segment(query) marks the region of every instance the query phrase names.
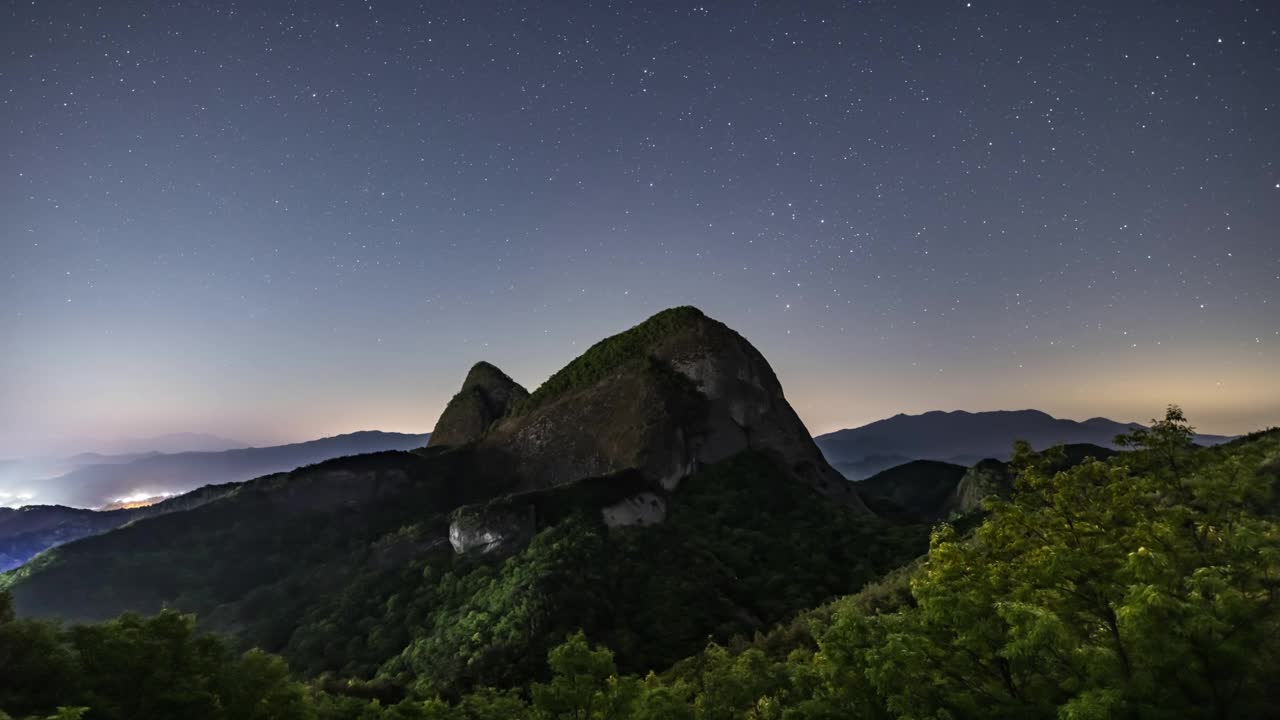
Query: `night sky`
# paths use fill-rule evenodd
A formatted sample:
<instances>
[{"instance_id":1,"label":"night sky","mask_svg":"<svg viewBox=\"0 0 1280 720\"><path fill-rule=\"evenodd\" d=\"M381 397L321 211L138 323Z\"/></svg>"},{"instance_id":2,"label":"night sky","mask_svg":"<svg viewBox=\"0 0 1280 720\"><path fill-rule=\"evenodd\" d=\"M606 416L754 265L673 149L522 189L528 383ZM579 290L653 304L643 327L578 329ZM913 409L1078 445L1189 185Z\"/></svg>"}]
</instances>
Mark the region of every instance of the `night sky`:
<instances>
[{"instance_id":1,"label":"night sky","mask_svg":"<svg viewBox=\"0 0 1280 720\"><path fill-rule=\"evenodd\" d=\"M531 388L596 340L671 305L694 304L743 333L770 358L797 410L816 433L902 412L1036 407L1064 417L1144 420L1179 402L1202 431L1242 433L1280 420L1280 2L726 2L133 3L9 2L0 17L0 456L24 455L116 436L202 430L261 444L370 428L426 432L474 360L488 359Z\"/></svg>"}]
</instances>

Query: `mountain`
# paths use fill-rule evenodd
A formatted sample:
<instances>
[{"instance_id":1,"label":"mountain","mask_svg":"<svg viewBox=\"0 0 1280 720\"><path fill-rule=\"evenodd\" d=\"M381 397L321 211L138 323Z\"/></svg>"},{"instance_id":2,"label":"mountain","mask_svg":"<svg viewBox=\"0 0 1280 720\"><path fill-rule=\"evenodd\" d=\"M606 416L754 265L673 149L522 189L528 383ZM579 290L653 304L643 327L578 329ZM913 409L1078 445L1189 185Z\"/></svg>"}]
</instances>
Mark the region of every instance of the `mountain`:
<instances>
[{"instance_id":1,"label":"mountain","mask_svg":"<svg viewBox=\"0 0 1280 720\"><path fill-rule=\"evenodd\" d=\"M147 456L160 454L159 451L140 452L119 454L105 454L94 452L85 452L70 456L64 459L66 463L76 466L100 464L121 464L131 462Z\"/></svg>"},{"instance_id":2,"label":"mountain","mask_svg":"<svg viewBox=\"0 0 1280 720\"><path fill-rule=\"evenodd\" d=\"M852 460L832 462L833 466L848 480L859 481L866 479L891 468L911 462L913 458L897 455L873 455Z\"/></svg>"},{"instance_id":3,"label":"mountain","mask_svg":"<svg viewBox=\"0 0 1280 720\"><path fill-rule=\"evenodd\" d=\"M885 470L855 484L856 490L868 505L880 515L925 521L938 519L946 509L948 499L952 497L968 469L962 465L930 460L915 460Z\"/></svg>"},{"instance_id":4,"label":"mountain","mask_svg":"<svg viewBox=\"0 0 1280 720\"><path fill-rule=\"evenodd\" d=\"M514 404L526 400L529 392L496 367L486 362L479 362L471 368L460 391L450 400L435 426L428 447L464 444L479 439L494 422L508 413Z\"/></svg>"},{"instance_id":5,"label":"mountain","mask_svg":"<svg viewBox=\"0 0 1280 720\"><path fill-rule=\"evenodd\" d=\"M18 506L21 502L58 503L70 502L65 497L45 496L37 490L51 480L87 465L125 464L151 455L191 452L213 452L246 447L245 443L200 433L176 433L149 438L133 438L106 444L100 451L83 452L69 456L53 455L28 457L0 460L0 506Z\"/></svg>"},{"instance_id":6,"label":"mountain","mask_svg":"<svg viewBox=\"0 0 1280 720\"><path fill-rule=\"evenodd\" d=\"M914 460L884 470L867 479L855 482L854 487L869 507L881 516L899 521L932 523L941 520L961 518L979 511L983 499L990 496L1008 497L1012 494L1014 470L1009 462L989 458L978 461L970 467L952 463L929 460ZM1061 446L1060 455L1050 455L1049 469L1055 471L1070 469L1089 459L1106 460L1121 454L1115 450L1091 444L1069 444Z\"/></svg>"},{"instance_id":7,"label":"mountain","mask_svg":"<svg viewBox=\"0 0 1280 720\"><path fill-rule=\"evenodd\" d=\"M63 475L85 465L102 464L121 464L133 461L154 453L136 453L120 455L109 455L89 452L66 457L39 457L0 461L0 506L17 506L35 501L42 501L34 490L50 479Z\"/></svg>"},{"instance_id":8,"label":"mountain","mask_svg":"<svg viewBox=\"0 0 1280 720\"><path fill-rule=\"evenodd\" d=\"M336 582L329 598L286 597L310 607L296 627L285 626L291 665L258 649L241 653L231 638L199 631L191 616L170 608L149 618L129 614L100 624L70 625L13 615L12 596L0 587L0 647L6 651L0 705L18 717L169 718L270 718L278 720L508 720L512 718L701 718L1037 718L1086 717L1259 718L1280 716L1274 678L1280 659L1274 640L1280 617L1274 594L1280 511L1272 490L1280 483L1280 430L1260 432L1211 448L1193 446L1179 411L1175 410L1119 457L1080 463L1098 450L1081 445L1020 458L1017 486L1008 500L935 530L928 553L897 565L854 592L769 622L815 583L840 584L841 556L810 559L866 521L777 472L770 458L748 451L681 480L663 521L625 526L587 512L601 493L625 493L631 478L589 480L489 500L486 508L529 504L547 526L521 547L451 553L444 537L409 526L379 542L359 575ZM693 632L716 626L689 655L669 663ZM278 597L263 597L256 612L279 617ZM344 569L332 561L316 569L317 578ZM863 526L881 536L909 526ZM877 548L864 532L858 551ZM952 469L914 464L921 473Z\"/></svg>"},{"instance_id":9,"label":"mountain","mask_svg":"<svg viewBox=\"0 0 1280 720\"><path fill-rule=\"evenodd\" d=\"M661 668L703 647L708 639L750 634L861 585L927 548L927 525L891 525L871 515L853 488L825 460L787 401L769 363L742 336L693 308L674 308L595 345L527 396L492 365L474 370L439 426L449 443L335 459L231 486L221 497L192 509L150 517L53 549L0 578L22 614L84 620L171 607L198 614L203 626L285 656L301 673L368 680L385 687L448 694L481 685L511 687L546 674L545 652L577 628L617 649L619 666L636 671Z\"/></svg>"},{"instance_id":10,"label":"mountain","mask_svg":"<svg viewBox=\"0 0 1280 720\"><path fill-rule=\"evenodd\" d=\"M846 481L827 464L802 422L784 398L782 388L764 357L738 333L692 308L675 308L658 314L633 329L600 342L550 378L529 397L519 401L478 440L478 446L517 460L508 470L522 476L526 488L550 487L582 478L634 469L667 489L699 468L753 448L773 455L788 476L858 510L866 512Z\"/></svg>"},{"instance_id":11,"label":"mountain","mask_svg":"<svg viewBox=\"0 0 1280 720\"><path fill-rule=\"evenodd\" d=\"M407 450L424 446L430 436L374 431L363 431L294 444L260 448L244 448L214 452L151 453L122 462L108 462L83 465L63 475L43 481L35 487L37 499L43 503L85 507L99 507L111 504L126 496L154 496L184 492L201 486L242 481L266 474L285 471L336 457L388 450Z\"/></svg>"},{"instance_id":12,"label":"mountain","mask_svg":"<svg viewBox=\"0 0 1280 720\"><path fill-rule=\"evenodd\" d=\"M109 531L134 520L192 508L220 497L230 486L207 486L175 498L156 498L156 502L140 507L122 508L102 511L61 506L35 505L16 508L0 508L0 572L19 567L40 552L81 538Z\"/></svg>"},{"instance_id":13,"label":"mountain","mask_svg":"<svg viewBox=\"0 0 1280 720\"><path fill-rule=\"evenodd\" d=\"M1056 418L1037 410L983 412L937 411L916 415L901 414L856 428L837 431L817 437L816 442L830 463L845 470L850 479L860 480L863 465L875 466L870 459L885 456L910 459L929 459L969 465L983 458L1008 459L1015 440L1027 440L1034 448L1042 449L1058 444L1090 444L1114 449L1113 437L1141 426L1135 423L1121 423L1099 417L1080 422ZM1197 444L1208 446L1224 442L1230 438L1213 435L1196 435Z\"/></svg>"},{"instance_id":14,"label":"mountain","mask_svg":"<svg viewBox=\"0 0 1280 720\"><path fill-rule=\"evenodd\" d=\"M25 506L21 508L0 508L0 571L9 570L24 563L40 551L82 537L103 532L123 524L127 520L123 514L96 512L91 510L58 506Z\"/></svg>"},{"instance_id":15,"label":"mountain","mask_svg":"<svg viewBox=\"0 0 1280 720\"><path fill-rule=\"evenodd\" d=\"M154 452L170 454L190 452L215 452L247 447L248 443L205 433L189 432L178 432L149 437L127 438L108 443L103 454L112 455L145 454Z\"/></svg>"}]
</instances>

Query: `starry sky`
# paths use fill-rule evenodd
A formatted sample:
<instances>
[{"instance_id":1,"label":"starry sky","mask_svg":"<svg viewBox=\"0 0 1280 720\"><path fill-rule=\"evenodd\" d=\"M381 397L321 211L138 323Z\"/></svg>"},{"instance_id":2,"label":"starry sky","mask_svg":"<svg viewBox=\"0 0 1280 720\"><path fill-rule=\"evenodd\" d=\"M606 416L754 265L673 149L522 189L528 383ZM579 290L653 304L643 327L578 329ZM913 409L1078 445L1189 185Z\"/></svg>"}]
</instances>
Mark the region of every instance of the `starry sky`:
<instances>
[{"instance_id":1,"label":"starry sky","mask_svg":"<svg viewBox=\"0 0 1280 720\"><path fill-rule=\"evenodd\" d=\"M907 412L1037 407L1063 417L1144 420L1179 402L1202 431L1237 433L1280 422L1280 5L1269 0L1197 2L1143 0L835 2L78 2L9 2L0 17L0 456L28 455L120 436L203 430L261 445L367 428L426 432L474 360L488 359L531 388L593 342L670 305L694 304L748 336L771 360L797 410L815 433Z\"/></svg>"}]
</instances>

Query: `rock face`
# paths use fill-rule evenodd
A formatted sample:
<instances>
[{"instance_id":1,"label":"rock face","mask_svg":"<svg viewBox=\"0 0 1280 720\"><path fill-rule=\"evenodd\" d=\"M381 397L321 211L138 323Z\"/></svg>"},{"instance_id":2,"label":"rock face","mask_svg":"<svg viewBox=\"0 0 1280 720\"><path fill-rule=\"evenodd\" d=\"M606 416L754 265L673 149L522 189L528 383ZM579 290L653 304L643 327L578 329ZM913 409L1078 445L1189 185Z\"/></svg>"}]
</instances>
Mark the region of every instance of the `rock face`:
<instances>
[{"instance_id":1,"label":"rock face","mask_svg":"<svg viewBox=\"0 0 1280 720\"><path fill-rule=\"evenodd\" d=\"M1007 463L993 459L984 459L967 470L956 487L945 507L945 514L951 516L966 515L981 509L982 501L988 496L1006 496L1012 488L1013 475Z\"/></svg>"},{"instance_id":2,"label":"rock face","mask_svg":"<svg viewBox=\"0 0 1280 720\"><path fill-rule=\"evenodd\" d=\"M608 527L656 525L665 521L672 494L682 480L706 466L752 449L770 457L790 480L804 484L858 512L871 513L851 484L828 464L784 396L781 386L765 358L738 333L689 306L663 311L631 329L597 343L530 394L491 364L476 364L438 422L428 446L467 446L475 459L474 470L495 480L503 495L483 505L461 507L450 517L449 540L456 553L487 553L519 547L567 506L596 508Z\"/></svg>"},{"instance_id":3,"label":"rock face","mask_svg":"<svg viewBox=\"0 0 1280 720\"><path fill-rule=\"evenodd\" d=\"M719 462L747 449L761 450L774 457L791 477L855 509L867 510L849 483L825 461L808 432L783 395L782 388L765 358L739 334L693 307L679 307L659 313L638 326L594 345L494 423L477 445L508 457L527 490L554 486L633 469L669 491L701 465Z\"/></svg>"},{"instance_id":4,"label":"rock face","mask_svg":"<svg viewBox=\"0 0 1280 720\"><path fill-rule=\"evenodd\" d=\"M646 492L628 498L612 505L602 508L602 516L606 525L610 527L631 526L635 525L644 526L658 524L664 521L666 517L666 501L654 493Z\"/></svg>"},{"instance_id":5,"label":"rock face","mask_svg":"<svg viewBox=\"0 0 1280 720\"><path fill-rule=\"evenodd\" d=\"M984 499L991 496L1008 497L1013 491L1016 471L1009 463L989 458L978 462L965 472L945 506L943 516L950 517L968 514L980 510ZM1063 445L1061 457L1047 468L1052 472L1066 470L1090 459L1106 460L1119 454L1116 450L1085 443Z\"/></svg>"},{"instance_id":6,"label":"rock face","mask_svg":"<svg viewBox=\"0 0 1280 720\"><path fill-rule=\"evenodd\" d=\"M500 509L481 506L460 508L453 513L449 528L449 541L456 553L487 553L525 543L535 532L533 508L528 506L504 507Z\"/></svg>"},{"instance_id":7,"label":"rock face","mask_svg":"<svg viewBox=\"0 0 1280 720\"><path fill-rule=\"evenodd\" d=\"M528 397L529 392L496 367L486 362L479 362L471 368L460 391L451 399L440 417L428 442L428 447L463 445L478 440L493 423L508 412L514 404Z\"/></svg>"}]
</instances>

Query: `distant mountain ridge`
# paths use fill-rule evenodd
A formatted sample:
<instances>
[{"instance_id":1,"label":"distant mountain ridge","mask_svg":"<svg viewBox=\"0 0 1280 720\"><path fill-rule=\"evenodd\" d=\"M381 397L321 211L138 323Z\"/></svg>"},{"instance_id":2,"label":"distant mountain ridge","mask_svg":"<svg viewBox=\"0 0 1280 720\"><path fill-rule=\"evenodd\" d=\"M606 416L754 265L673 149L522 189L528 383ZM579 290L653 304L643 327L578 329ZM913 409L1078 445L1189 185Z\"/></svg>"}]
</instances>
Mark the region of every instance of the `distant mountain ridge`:
<instances>
[{"instance_id":1,"label":"distant mountain ridge","mask_svg":"<svg viewBox=\"0 0 1280 720\"><path fill-rule=\"evenodd\" d=\"M135 495L152 496L181 493L203 486L242 481L311 464L338 457L390 450L409 450L425 446L431 435L368 431L360 431L305 442L258 448L253 447L216 451L198 451L175 453L148 453L119 462L117 457L104 457L102 462L82 465L67 473L41 482L36 488L35 503L93 508L106 506L125 496Z\"/></svg>"},{"instance_id":2,"label":"distant mountain ridge","mask_svg":"<svg viewBox=\"0 0 1280 720\"><path fill-rule=\"evenodd\" d=\"M104 449L99 449L98 454L113 455L145 454L155 452L172 454L184 452L216 452L249 447L248 443L211 434L196 432L177 432L148 437L125 438L105 444Z\"/></svg>"},{"instance_id":3,"label":"distant mountain ridge","mask_svg":"<svg viewBox=\"0 0 1280 720\"><path fill-rule=\"evenodd\" d=\"M890 468L853 484L866 503L882 516L900 521L930 523L940 520L965 516L980 509L983 499L991 495L1007 496L1012 490L1014 472L1008 462L988 457L970 467L934 460L915 460ZM1105 461L1121 452L1094 444L1064 444L1057 469L1066 469L1091 458Z\"/></svg>"},{"instance_id":4,"label":"distant mountain ridge","mask_svg":"<svg viewBox=\"0 0 1280 720\"><path fill-rule=\"evenodd\" d=\"M95 510L54 505L30 505L17 508L0 507L0 573L18 567L40 552L78 539L107 532L135 520L193 508L223 496L234 489L235 483L208 486L146 506L108 510Z\"/></svg>"},{"instance_id":5,"label":"distant mountain ridge","mask_svg":"<svg viewBox=\"0 0 1280 720\"><path fill-rule=\"evenodd\" d=\"M1025 440L1038 450L1057 444L1090 444L1114 449L1113 437L1141 426L1137 423L1123 423L1100 417L1091 418L1082 422L1057 418L1038 410L976 412L958 411L933 411L918 415L900 414L856 428L841 430L818 436L815 440L828 460L851 479L860 480L886 467L877 467L871 459L936 460L969 465L985 458L1008 459L1015 440ZM1200 434L1194 440L1201 445L1215 445L1231 439L1225 436Z\"/></svg>"}]
</instances>

